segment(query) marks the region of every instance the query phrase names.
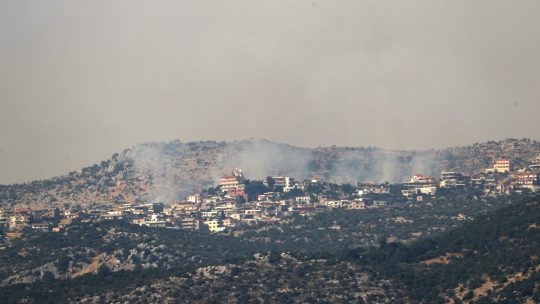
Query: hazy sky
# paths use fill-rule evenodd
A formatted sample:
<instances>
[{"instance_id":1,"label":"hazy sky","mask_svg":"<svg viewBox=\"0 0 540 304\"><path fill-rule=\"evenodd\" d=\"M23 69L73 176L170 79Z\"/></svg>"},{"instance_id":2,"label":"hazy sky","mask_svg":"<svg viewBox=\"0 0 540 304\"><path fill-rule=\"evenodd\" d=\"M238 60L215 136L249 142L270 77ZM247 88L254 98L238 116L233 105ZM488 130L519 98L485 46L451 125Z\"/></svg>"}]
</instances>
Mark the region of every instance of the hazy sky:
<instances>
[{"instance_id":1,"label":"hazy sky","mask_svg":"<svg viewBox=\"0 0 540 304\"><path fill-rule=\"evenodd\" d=\"M540 138L540 1L434 1L338 1L255 1L133 1L44 1L0 0L0 184L58 175L106 159L113 153L142 142L178 139L183 141L261 138L303 146L346 145L411 149L450 146L510 137Z\"/></svg>"}]
</instances>

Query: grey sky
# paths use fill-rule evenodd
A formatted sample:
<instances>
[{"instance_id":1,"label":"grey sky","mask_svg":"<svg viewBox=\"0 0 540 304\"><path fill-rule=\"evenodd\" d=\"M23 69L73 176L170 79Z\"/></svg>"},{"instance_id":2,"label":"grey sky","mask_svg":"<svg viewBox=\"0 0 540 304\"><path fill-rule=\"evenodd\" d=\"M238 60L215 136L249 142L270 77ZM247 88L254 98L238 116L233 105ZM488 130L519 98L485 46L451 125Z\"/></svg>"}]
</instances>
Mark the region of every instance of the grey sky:
<instances>
[{"instance_id":1,"label":"grey sky","mask_svg":"<svg viewBox=\"0 0 540 304\"><path fill-rule=\"evenodd\" d=\"M113 153L142 142L165 140L229 140L256 137L303 146L335 145L401 148L436 148L510 137L540 138L538 118L540 105L540 1L337 1L133 1L38 1L2 0L0 4L0 184L53 176L103 160Z\"/></svg>"}]
</instances>

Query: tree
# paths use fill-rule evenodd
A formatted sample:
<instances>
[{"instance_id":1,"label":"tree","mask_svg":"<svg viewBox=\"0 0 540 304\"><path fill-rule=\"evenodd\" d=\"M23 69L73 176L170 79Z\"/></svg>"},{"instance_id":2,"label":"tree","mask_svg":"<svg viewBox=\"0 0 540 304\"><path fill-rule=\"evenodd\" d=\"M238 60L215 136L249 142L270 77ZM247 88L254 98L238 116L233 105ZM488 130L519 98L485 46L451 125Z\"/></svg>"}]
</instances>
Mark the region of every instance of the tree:
<instances>
[{"instance_id":1,"label":"tree","mask_svg":"<svg viewBox=\"0 0 540 304\"><path fill-rule=\"evenodd\" d=\"M251 181L247 180L245 183L245 189L246 195L247 193L250 198L264 193L269 191L262 181Z\"/></svg>"},{"instance_id":2,"label":"tree","mask_svg":"<svg viewBox=\"0 0 540 304\"><path fill-rule=\"evenodd\" d=\"M270 191L274 191L275 181L273 177L269 176L266 177L266 182L268 190Z\"/></svg>"},{"instance_id":3,"label":"tree","mask_svg":"<svg viewBox=\"0 0 540 304\"><path fill-rule=\"evenodd\" d=\"M274 264L280 261L281 259L281 253L276 251L273 251L269 254L268 258L270 263Z\"/></svg>"},{"instance_id":4,"label":"tree","mask_svg":"<svg viewBox=\"0 0 540 304\"><path fill-rule=\"evenodd\" d=\"M111 272L108 266L107 266L103 264L98 268L97 272L97 276L100 277L104 277L110 274Z\"/></svg>"},{"instance_id":5,"label":"tree","mask_svg":"<svg viewBox=\"0 0 540 304\"><path fill-rule=\"evenodd\" d=\"M49 271L46 271L42 273L41 278L42 281L45 282L49 283L55 280L55 278L53 274Z\"/></svg>"},{"instance_id":6,"label":"tree","mask_svg":"<svg viewBox=\"0 0 540 304\"><path fill-rule=\"evenodd\" d=\"M341 192L345 194L352 194L354 192L355 188L350 184L346 183L347 184L342 184L340 187Z\"/></svg>"},{"instance_id":7,"label":"tree","mask_svg":"<svg viewBox=\"0 0 540 304\"><path fill-rule=\"evenodd\" d=\"M70 259L68 257L64 256L63 256L58 259L57 264L58 271L63 272L64 272L68 271Z\"/></svg>"}]
</instances>

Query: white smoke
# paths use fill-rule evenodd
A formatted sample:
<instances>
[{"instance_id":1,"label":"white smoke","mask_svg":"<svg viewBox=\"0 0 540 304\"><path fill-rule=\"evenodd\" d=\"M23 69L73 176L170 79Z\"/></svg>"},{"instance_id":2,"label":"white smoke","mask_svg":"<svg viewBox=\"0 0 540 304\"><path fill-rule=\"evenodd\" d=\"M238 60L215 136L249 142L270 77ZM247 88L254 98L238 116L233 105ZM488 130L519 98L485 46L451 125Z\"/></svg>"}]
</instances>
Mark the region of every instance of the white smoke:
<instances>
[{"instance_id":1,"label":"white smoke","mask_svg":"<svg viewBox=\"0 0 540 304\"><path fill-rule=\"evenodd\" d=\"M373 182L375 183L403 181L413 174L438 175L440 168L437 153L433 151L416 152L410 151L391 151L374 148L326 148L308 149L256 139L226 143L200 142L183 144L179 142L143 144L133 148L129 156L133 161L138 177L147 181L150 186L148 200L174 201L188 194L200 191L204 188L217 185L220 177L229 173L235 168L241 168L247 178L261 180L268 176L284 175L293 177L299 180L314 178L324 179L330 182L341 183Z\"/></svg>"},{"instance_id":2,"label":"white smoke","mask_svg":"<svg viewBox=\"0 0 540 304\"><path fill-rule=\"evenodd\" d=\"M130 156L134 163L137 174L142 178L149 178L150 185L149 194L149 200L172 201L178 199L178 190L177 192L178 176L174 169L174 159L183 157L182 151L177 149L172 150L168 150L166 144L158 143L140 145L132 149Z\"/></svg>"},{"instance_id":3,"label":"white smoke","mask_svg":"<svg viewBox=\"0 0 540 304\"><path fill-rule=\"evenodd\" d=\"M308 178L309 176L306 163L309 159L309 151L305 149L295 147L282 144L278 144L265 140L256 139L229 143L226 149L222 151L218 157L214 172L214 181L218 181L223 174L227 174L234 168L241 168L249 179L263 179L268 176L287 175L300 179Z\"/></svg>"}]
</instances>

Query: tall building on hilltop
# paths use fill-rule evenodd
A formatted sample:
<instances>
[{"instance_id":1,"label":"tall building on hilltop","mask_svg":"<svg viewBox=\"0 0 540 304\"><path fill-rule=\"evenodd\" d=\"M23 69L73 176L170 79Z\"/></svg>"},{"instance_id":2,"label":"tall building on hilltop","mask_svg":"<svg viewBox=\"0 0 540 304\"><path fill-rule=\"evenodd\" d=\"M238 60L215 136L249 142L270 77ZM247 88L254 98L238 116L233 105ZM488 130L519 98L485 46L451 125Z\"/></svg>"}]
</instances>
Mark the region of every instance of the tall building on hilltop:
<instances>
[{"instance_id":1,"label":"tall building on hilltop","mask_svg":"<svg viewBox=\"0 0 540 304\"><path fill-rule=\"evenodd\" d=\"M493 168L495 172L502 173L507 173L511 171L510 165L510 161L508 160L497 160Z\"/></svg>"},{"instance_id":2,"label":"tall building on hilltop","mask_svg":"<svg viewBox=\"0 0 540 304\"><path fill-rule=\"evenodd\" d=\"M241 169L236 168L232 171L232 175L228 175L221 178L219 184L221 191L240 196L244 195L244 184L245 180Z\"/></svg>"},{"instance_id":3,"label":"tall building on hilltop","mask_svg":"<svg viewBox=\"0 0 540 304\"><path fill-rule=\"evenodd\" d=\"M510 161L506 159L501 159L503 160L497 160L494 165L493 168L490 168L486 170L486 173L507 173L511 172L511 166Z\"/></svg>"}]
</instances>

